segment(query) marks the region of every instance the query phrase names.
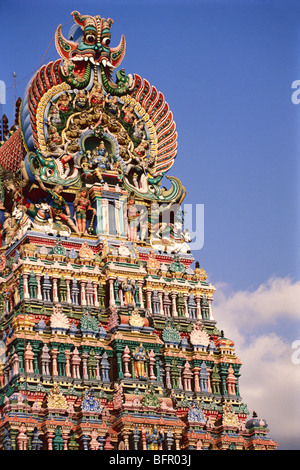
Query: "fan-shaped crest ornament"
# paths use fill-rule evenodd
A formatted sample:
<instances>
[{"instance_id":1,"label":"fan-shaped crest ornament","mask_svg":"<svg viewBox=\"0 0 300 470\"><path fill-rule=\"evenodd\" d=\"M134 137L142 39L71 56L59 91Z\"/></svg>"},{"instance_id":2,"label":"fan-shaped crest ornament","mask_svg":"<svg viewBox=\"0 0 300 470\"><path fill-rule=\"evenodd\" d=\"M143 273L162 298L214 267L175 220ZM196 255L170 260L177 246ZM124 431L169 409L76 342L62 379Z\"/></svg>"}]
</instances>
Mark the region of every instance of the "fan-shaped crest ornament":
<instances>
[{"instance_id":1,"label":"fan-shaped crest ornament","mask_svg":"<svg viewBox=\"0 0 300 470\"><path fill-rule=\"evenodd\" d=\"M169 176L172 186L169 190L161 186L161 179L172 166L177 152L177 133L173 115L161 92L137 74L126 75L124 69L118 69L125 55L126 43L124 35L116 48L110 45L113 20L95 16L82 15L76 11L72 15L75 23L71 29L68 39L63 36L61 24L55 32L55 45L60 58L41 67L30 81L21 104L18 132L11 137L19 154L14 156L13 163L8 160L9 144L0 149L0 164L9 171L21 170L23 182L29 194L36 180L51 187L62 185L72 191L82 187L104 182L111 177L117 178L126 190L145 200L167 202L182 202L185 190L178 178ZM15 139L21 142L16 146Z\"/></svg>"}]
</instances>

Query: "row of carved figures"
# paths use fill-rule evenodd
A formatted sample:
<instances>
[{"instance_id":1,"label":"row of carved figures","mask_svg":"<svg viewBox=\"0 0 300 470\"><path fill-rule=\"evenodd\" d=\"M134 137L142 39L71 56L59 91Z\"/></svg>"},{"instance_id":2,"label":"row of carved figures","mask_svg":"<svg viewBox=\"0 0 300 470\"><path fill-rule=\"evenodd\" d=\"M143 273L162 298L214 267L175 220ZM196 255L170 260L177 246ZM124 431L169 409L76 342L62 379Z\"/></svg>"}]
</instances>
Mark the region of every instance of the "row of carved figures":
<instances>
[{"instance_id":1,"label":"row of carved figures","mask_svg":"<svg viewBox=\"0 0 300 470\"><path fill-rule=\"evenodd\" d=\"M7 428L3 428L2 450L9 450L76 450L80 449L85 450L113 450L110 436L104 435L95 428L88 434L86 433L77 438L74 431L57 426L53 429L42 432L37 428L27 428L23 422L17 430L9 432ZM154 426L148 430L143 427L140 431L137 427L130 433L124 433L118 447L121 450L128 450L131 443L135 451L141 448L144 450L172 450L176 445L176 449L180 450L180 441L177 435L175 436L170 429L166 431L159 430Z\"/></svg>"},{"instance_id":2,"label":"row of carved figures","mask_svg":"<svg viewBox=\"0 0 300 470\"><path fill-rule=\"evenodd\" d=\"M43 347L28 343L24 351L18 350L8 357L3 369L2 386L6 386L19 374L39 374L46 377L67 377L79 380L99 380L103 382L109 382L109 378L110 364L105 350L102 354L97 354L92 348L90 352L80 351L75 347L72 351L67 348L48 347L45 343Z\"/></svg>"},{"instance_id":3,"label":"row of carved figures","mask_svg":"<svg viewBox=\"0 0 300 470\"><path fill-rule=\"evenodd\" d=\"M4 314L8 313L12 310L19 300L36 300L48 302L64 302L69 303L75 306L84 306L105 308L105 291L103 285L99 282L88 279L69 279L62 276L58 277L50 276L46 272L43 276L33 272L20 274L18 281L10 288L2 292L3 300L3 308Z\"/></svg>"},{"instance_id":4,"label":"row of carved figures","mask_svg":"<svg viewBox=\"0 0 300 470\"><path fill-rule=\"evenodd\" d=\"M10 429L3 427L1 431L2 436L1 449L4 450L76 450L116 450L111 442L111 438L107 433L103 434L103 431L95 428L78 436L69 426L62 426L56 425L40 429L37 427L33 428L31 424L27 427L24 422L16 429ZM131 449L136 450L181 450L181 436L177 431L172 432L171 428L165 429L160 426L154 425L149 428L141 427L139 430L136 426L132 431L123 431L120 435L120 440L117 446L118 450L127 450ZM258 449L263 450L268 448L269 442L256 436L252 437L246 435L245 426L241 423L238 428L246 438L245 442L228 443L228 434L226 433L218 439L218 449L231 450L239 449L243 450L249 441L249 449ZM216 448L215 440L215 436L207 432L203 440L194 436L188 448L195 450L208 450Z\"/></svg>"},{"instance_id":5,"label":"row of carved figures","mask_svg":"<svg viewBox=\"0 0 300 470\"><path fill-rule=\"evenodd\" d=\"M132 351L126 346L122 355L123 371L121 374L125 378L136 378L144 380L163 380L167 389L178 389L190 392L204 392L216 394L235 395L238 393L237 380L232 365L229 365L228 370L222 376L219 372L216 364L211 368L206 365L205 361L202 361L201 367L191 367L190 363L186 360L181 366L180 362L173 359L171 363L165 362L165 364L156 356L153 350L147 351L141 344Z\"/></svg>"},{"instance_id":6,"label":"row of carved figures","mask_svg":"<svg viewBox=\"0 0 300 470\"><path fill-rule=\"evenodd\" d=\"M147 351L140 345L131 351L127 345L123 352L116 352L118 378L158 381L162 381L167 389L179 389L188 392L201 392L228 395L238 395L238 381L232 365L224 369L220 370L216 364L209 366L203 360L200 367L191 365L188 361L182 362L173 358L172 362L164 361L153 350ZM33 346L29 341L25 349L17 347L15 352L7 356L2 375L1 386L7 386L19 373L32 374L38 374L42 376L65 377L81 380L100 380L104 382L109 382L110 363L106 352L100 353L93 349L80 351L71 345L58 347L54 345L50 345L34 342Z\"/></svg>"},{"instance_id":7,"label":"row of carved figures","mask_svg":"<svg viewBox=\"0 0 300 470\"><path fill-rule=\"evenodd\" d=\"M23 422L17 430L9 432L7 428L3 428L2 450L7 450L69 450L115 450L111 442L110 436L101 434L97 429L93 429L89 434L84 434L77 438L76 434L68 429L63 429L59 426L45 432L41 432L36 426L32 432L32 426L28 429ZM171 429L163 430L154 426L149 430L135 428L132 432L122 433L122 438L118 446L118 450L128 450L131 448L135 450L179 450L181 449L180 438L178 434L174 434ZM197 450L213 448L214 438L206 434L204 443L201 439L194 440L189 448ZM236 446L234 443L228 444L225 438L224 443L224 449L235 450Z\"/></svg>"},{"instance_id":8,"label":"row of carved figures","mask_svg":"<svg viewBox=\"0 0 300 470\"><path fill-rule=\"evenodd\" d=\"M6 198L10 207L5 207L0 198L0 245L9 247L22 237L29 230L37 231L56 236L69 237L73 231L80 237L87 234L92 235L96 232L105 235L127 236L129 241L133 242L140 241L144 242L149 241L156 250L172 253L182 252L186 253L191 252L188 243L191 239L187 228L183 232L181 225L171 223L171 220L160 222L159 215L161 210L158 204L154 203L149 207L136 203L133 197L129 196L127 200L102 198L95 209L95 202L91 200L91 190L83 187L78 190L73 203L68 202L63 196L63 185L57 185L50 189L37 177L40 186L46 196L37 202L33 202L25 197L16 186L16 183L11 183L12 188ZM168 240L168 247L160 240L162 236ZM109 185L104 182L103 189L109 193ZM115 191L121 191L119 185Z\"/></svg>"},{"instance_id":9,"label":"row of carved figures","mask_svg":"<svg viewBox=\"0 0 300 470\"><path fill-rule=\"evenodd\" d=\"M19 276L17 283L2 292L3 314L9 313L20 300L37 300L47 302L64 302L76 306L105 308L105 286L96 280L75 278L69 279L62 276L50 276L46 273L42 275L32 271ZM109 288L109 303L110 307L129 306L146 309L151 314L156 314L168 317L184 317L194 320L200 319L211 320L212 316L209 299L204 295L195 295L191 292L187 293L172 291L143 288L143 280L135 281L131 279L123 280L110 278L108 282Z\"/></svg>"},{"instance_id":10,"label":"row of carved figures","mask_svg":"<svg viewBox=\"0 0 300 470\"><path fill-rule=\"evenodd\" d=\"M209 320L213 319L210 304L210 300L205 295L194 295L193 292L187 293L165 290L161 290L150 288L143 288L143 280L135 281L129 279L125 282L120 282L120 280L111 278L109 281L109 304L111 307L132 305L135 307L146 308L150 314L154 314L162 315L166 317L174 317L176 316L189 318L193 320L200 319Z\"/></svg>"}]
</instances>

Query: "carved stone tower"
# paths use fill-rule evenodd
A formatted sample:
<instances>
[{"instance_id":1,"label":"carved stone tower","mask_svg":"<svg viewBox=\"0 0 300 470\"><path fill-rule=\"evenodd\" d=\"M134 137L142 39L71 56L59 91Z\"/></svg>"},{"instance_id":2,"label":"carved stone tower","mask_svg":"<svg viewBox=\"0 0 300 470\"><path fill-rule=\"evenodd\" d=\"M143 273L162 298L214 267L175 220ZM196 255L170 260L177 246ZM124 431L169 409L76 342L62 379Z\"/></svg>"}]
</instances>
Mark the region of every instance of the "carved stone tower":
<instances>
[{"instance_id":1,"label":"carved stone tower","mask_svg":"<svg viewBox=\"0 0 300 470\"><path fill-rule=\"evenodd\" d=\"M125 53L125 36L117 47L110 47L112 20L73 13L74 24L67 39L63 37L60 25L54 35L59 59L40 68L29 83L22 100L18 100L16 121L0 147L1 182L0 321L1 354L0 373L0 448L8 450L102 450L274 449L278 445L269 438L266 421L255 416L249 420L247 407L242 400L239 388L241 362L235 354L233 342L220 332L213 317L212 301L215 289L198 263L192 270L194 259L189 247L189 234L182 226L180 215L185 189L178 178L168 175L167 189L161 184L165 174L172 167L177 149L177 135L172 113L161 92L137 74L127 75L119 68Z\"/></svg>"}]
</instances>

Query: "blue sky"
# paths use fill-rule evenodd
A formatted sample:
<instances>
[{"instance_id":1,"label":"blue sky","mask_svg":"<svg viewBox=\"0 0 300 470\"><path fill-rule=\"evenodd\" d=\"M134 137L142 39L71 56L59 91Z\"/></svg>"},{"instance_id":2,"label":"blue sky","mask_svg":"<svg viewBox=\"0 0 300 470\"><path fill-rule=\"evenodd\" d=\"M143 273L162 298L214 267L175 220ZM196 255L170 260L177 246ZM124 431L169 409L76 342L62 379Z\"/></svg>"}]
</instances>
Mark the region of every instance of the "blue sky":
<instances>
[{"instance_id":1,"label":"blue sky","mask_svg":"<svg viewBox=\"0 0 300 470\"><path fill-rule=\"evenodd\" d=\"M292 103L292 82L300 79L300 3L287 0L259 1L190 1L186 0L102 1L25 1L12 0L0 3L0 79L5 81L7 88L7 104L3 106L3 112L12 118L14 96L13 73L16 72L17 95L22 97L28 80L41 64L57 58L54 43L47 49L59 24L65 25L71 21L70 11L113 18L112 46L117 45L123 32L128 43L123 65L127 73L137 73L163 92L173 112L178 132L178 155L169 174L180 177L187 190L186 203L205 204L204 248L194 252L195 258L208 273L209 281L216 286L215 315L219 327L236 342L237 352L243 363L241 385L241 392L250 409L254 409L269 421L272 436L285 448L297 448L300 434L296 422L299 415L297 389L300 365L292 364L292 341L300 339L298 306L294 299L299 299L299 266L298 247L300 106ZM287 387L290 391L289 405L284 405ZM62 29L67 36L69 25ZM254 387L256 379L261 383Z\"/></svg>"}]
</instances>

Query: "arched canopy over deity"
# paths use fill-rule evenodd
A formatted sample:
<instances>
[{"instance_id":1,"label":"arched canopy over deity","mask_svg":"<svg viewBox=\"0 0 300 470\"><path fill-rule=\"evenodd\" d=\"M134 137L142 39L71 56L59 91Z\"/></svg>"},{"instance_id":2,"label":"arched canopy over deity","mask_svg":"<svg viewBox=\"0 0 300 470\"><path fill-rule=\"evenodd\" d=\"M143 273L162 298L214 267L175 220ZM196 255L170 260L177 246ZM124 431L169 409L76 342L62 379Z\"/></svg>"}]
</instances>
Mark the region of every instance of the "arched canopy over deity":
<instances>
[{"instance_id":1,"label":"arched canopy over deity","mask_svg":"<svg viewBox=\"0 0 300 470\"><path fill-rule=\"evenodd\" d=\"M114 20L95 16L83 15L76 11L72 13L74 23L65 39L60 25L55 32L55 45L60 58L41 67L30 81L19 108L19 121L12 136L0 147L0 161L6 180L6 189L14 183L13 199L4 191L1 203L11 215L18 205L22 209L21 218L27 216L28 224L54 233L61 232L86 233L86 220L92 226L97 220L97 207L89 197L92 187L116 186L140 201L146 206L152 203L166 204L181 203L185 195L185 189L177 177L167 176L171 184L170 190L161 184L163 177L172 166L177 152L177 133L172 113L161 92L137 74L126 74L124 69L118 69L125 54L126 42L123 35L118 46L111 48L111 28ZM78 211L73 207L78 203L79 191L86 199ZM7 157L13 143L15 151L13 161Z\"/></svg>"}]
</instances>

